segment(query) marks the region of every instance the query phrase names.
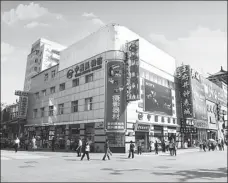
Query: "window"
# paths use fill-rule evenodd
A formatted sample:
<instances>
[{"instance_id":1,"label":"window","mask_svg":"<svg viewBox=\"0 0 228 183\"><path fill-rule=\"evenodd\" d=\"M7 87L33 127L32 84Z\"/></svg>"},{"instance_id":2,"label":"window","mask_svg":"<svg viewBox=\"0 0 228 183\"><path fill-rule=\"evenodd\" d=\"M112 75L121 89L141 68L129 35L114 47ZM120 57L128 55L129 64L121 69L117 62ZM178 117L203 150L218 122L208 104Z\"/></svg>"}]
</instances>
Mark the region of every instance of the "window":
<instances>
[{"instance_id":1,"label":"window","mask_svg":"<svg viewBox=\"0 0 228 183\"><path fill-rule=\"evenodd\" d=\"M211 123L212 122L211 115L209 118L209 122Z\"/></svg>"},{"instance_id":2,"label":"window","mask_svg":"<svg viewBox=\"0 0 228 183\"><path fill-rule=\"evenodd\" d=\"M38 63L38 59L35 59L35 63Z\"/></svg>"},{"instance_id":3,"label":"window","mask_svg":"<svg viewBox=\"0 0 228 183\"><path fill-rule=\"evenodd\" d=\"M65 83L63 83L59 85L59 90L61 91L65 90Z\"/></svg>"},{"instance_id":4,"label":"window","mask_svg":"<svg viewBox=\"0 0 228 183\"><path fill-rule=\"evenodd\" d=\"M85 83L88 83L93 81L93 73L85 76Z\"/></svg>"},{"instance_id":5,"label":"window","mask_svg":"<svg viewBox=\"0 0 228 183\"><path fill-rule=\"evenodd\" d=\"M49 106L49 116L53 116L54 106Z\"/></svg>"},{"instance_id":6,"label":"window","mask_svg":"<svg viewBox=\"0 0 228 183\"><path fill-rule=\"evenodd\" d=\"M44 108L40 108L41 113L41 117L44 117L44 109L46 108L42 107Z\"/></svg>"},{"instance_id":7,"label":"window","mask_svg":"<svg viewBox=\"0 0 228 183\"><path fill-rule=\"evenodd\" d=\"M51 77L54 78L55 76L55 70L53 70L51 74Z\"/></svg>"},{"instance_id":8,"label":"window","mask_svg":"<svg viewBox=\"0 0 228 183\"><path fill-rule=\"evenodd\" d=\"M44 77L44 81L47 81L48 79L48 73L46 73Z\"/></svg>"},{"instance_id":9,"label":"window","mask_svg":"<svg viewBox=\"0 0 228 183\"><path fill-rule=\"evenodd\" d=\"M168 118L168 123L170 123L170 118Z\"/></svg>"},{"instance_id":10,"label":"window","mask_svg":"<svg viewBox=\"0 0 228 183\"><path fill-rule=\"evenodd\" d=\"M60 115L64 113L64 104L59 104L58 107L58 114L60 114Z\"/></svg>"},{"instance_id":11,"label":"window","mask_svg":"<svg viewBox=\"0 0 228 183\"><path fill-rule=\"evenodd\" d=\"M38 72L42 71L41 70L40 66L38 69Z\"/></svg>"},{"instance_id":12,"label":"window","mask_svg":"<svg viewBox=\"0 0 228 183\"><path fill-rule=\"evenodd\" d=\"M72 87L75 87L79 85L79 78L75 78L77 79L73 79L72 82Z\"/></svg>"},{"instance_id":13,"label":"window","mask_svg":"<svg viewBox=\"0 0 228 183\"><path fill-rule=\"evenodd\" d=\"M37 67L34 67L34 71L37 71Z\"/></svg>"},{"instance_id":14,"label":"window","mask_svg":"<svg viewBox=\"0 0 228 183\"><path fill-rule=\"evenodd\" d=\"M44 90L42 90L42 95L45 96L46 96L46 89Z\"/></svg>"},{"instance_id":15,"label":"window","mask_svg":"<svg viewBox=\"0 0 228 183\"><path fill-rule=\"evenodd\" d=\"M85 109L86 111L91 110L92 110L92 97L88 98L86 98L85 101Z\"/></svg>"},{"instance_id":16,"label":"window","mask_svg":"<svg viewBox=\"0 0 228 183\"><path fill-rule=\"evenodd\" d=\"M173 118L173 124L177 123L176 122L175 118L174 120Z\"/></svg>"},{"instance_id":17,"label":"window","mask_svg":"<svg viewBox=\"0 0 228 183\"><path fill-rule=\"evenodd\" d=\"M55 87L51 87L50 90L51 95L52 94L55 93Z\"/></svg>"},{"instance_id":18,"label":"window","mask_svg":"<svg viewBox=\"0 0 228 183\"><path fill-rule=\"evenodd\" d=\"M78 112L78 100L74 101L72 101L71 104L72 110L72 114L74 112Z\"/></svg>"},{"instance_id":19,"label":"window","mask_svg":"<svg viewBox=\"0 0 228 183\"><path fill-rule=\"evenodd\" d=\"M164 117L163 118L162 116L161 121L164 122Z\"/></svg>"},{"instance_id":20,"label":"window","mask_svg":"<svg viewBox=\"0 0 228 183\"><path fill-rule=\"evenodd\" d=\"M33 112L33 118L37 118L37 109L34 109Z\"/></svg>"},{"instance_id":21,"label":"window","mask_svg":"<svg viewBox=\"0 0 228 183\"><path fill-rule=\"evenodd\" d=\"M39 92L35 93L35 98L38 99L39 99Z\"/></svg>"},{"instance_id":22,"label":"window","mask_svg":"<svg viewBox=\"0 0 228 183\"><path fill-rule=\"evenodd\" d=\"M158 116L155 116L155 122L158 122Z\"/></svg>"}]
</instances>

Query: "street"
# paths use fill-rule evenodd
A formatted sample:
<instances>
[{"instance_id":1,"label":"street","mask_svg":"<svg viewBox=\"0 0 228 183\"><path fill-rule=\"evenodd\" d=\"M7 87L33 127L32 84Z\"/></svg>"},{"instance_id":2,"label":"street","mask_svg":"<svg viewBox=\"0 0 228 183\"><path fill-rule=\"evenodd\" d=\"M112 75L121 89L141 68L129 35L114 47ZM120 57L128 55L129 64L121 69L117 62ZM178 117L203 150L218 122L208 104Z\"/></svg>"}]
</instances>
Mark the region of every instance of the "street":
<instances>
[{"instance_id":1,"label":"street","mask_svg":"<svg viewBox=\"0 0 228 183\"><path fill-rule=\"evenodd\" d=\"M76 155L76 153L64 153L42 152L24 152L20 151L16 153L12 151L7 151L1 150L1 182L65 182L119 182L117 181L126 182L227 182L227 148L223 151L200 152L199 149L187 149L177 151L177 156L170 156L168 153L164 154L160 152L158 156L153 153L147 153L140 155L136 154L134 159L127 159L128 154L113 154L110 160L102 161L103 154L99 153L94 154L90 154L91 160L87 161L86 156L82 162Z\"/></svg>"}]
</instances>

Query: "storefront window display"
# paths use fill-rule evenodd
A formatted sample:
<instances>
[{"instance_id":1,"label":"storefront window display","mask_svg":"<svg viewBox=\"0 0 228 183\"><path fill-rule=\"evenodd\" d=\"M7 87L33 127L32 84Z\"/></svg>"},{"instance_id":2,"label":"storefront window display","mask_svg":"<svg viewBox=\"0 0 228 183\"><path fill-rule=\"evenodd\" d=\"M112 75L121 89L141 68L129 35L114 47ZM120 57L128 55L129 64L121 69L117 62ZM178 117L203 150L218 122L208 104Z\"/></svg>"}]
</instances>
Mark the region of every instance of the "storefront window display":
<instances>
[{"instance_id":1,"label":"storefront window display","mask_svg":"<svg viewBox=\"0 0 228 183\"><path fill-rule=\"evenodd\" d=\"M62 149L66 148L65 147L65 132L66 126L64 125L58 125L60 126L56 126L55 130L56 142L57 148Z\"/></svg>"},{"instance_id":2,"label":"storefront window display","mask_svg":"<svg viewBox=\"0 0 228 183\"><path fill-rule=\"evenodd\" d=\"M90 144L91 152L94 152L94 146L95 148L94 143L95 129L95 124L93 123L87 123L89 124L85 124L85 139L86 139L88 140Z\"/></svg>"}]
</instances>

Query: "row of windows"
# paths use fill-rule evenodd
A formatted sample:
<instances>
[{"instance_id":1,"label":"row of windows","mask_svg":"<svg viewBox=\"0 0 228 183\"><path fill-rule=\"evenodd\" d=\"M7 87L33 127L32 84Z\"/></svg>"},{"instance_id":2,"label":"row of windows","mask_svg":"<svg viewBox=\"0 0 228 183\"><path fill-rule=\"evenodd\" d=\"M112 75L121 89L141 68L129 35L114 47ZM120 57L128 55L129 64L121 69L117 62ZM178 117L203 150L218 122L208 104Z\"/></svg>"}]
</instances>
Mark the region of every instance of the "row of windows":
<instances>
[{"instance_id":1,"label":"row of windows","mask_svg":"<svg viewBox=\"0 0 228 183\"><path fill-rule=\"evenodd\" d=\"M85 82L88 83L93 81L93 74L88 74L90 75L86 75L85 78ZM80 82L79 84L79 78L76 78L72 80L72 87L74 87L79 86ZM59 91L61 91L65 90L65 83L61 83L59 86ZM54 86L50 88L50 94L52 94L56 92L55 86ZM45 89L41 91L42 96L46 96L47 94L47 90ZM36 92L35 95L36 99L38 99L40 95L39 96L39 92Z\"/></svg>"},{"instance_id":2,"label":"row of windows","mask_svg":"<svg viewBox=\"0 0 228 183\"><path fill-rule=\"evenodd\" d=\"M93 103L93 99L91 96L90 98L86 98L85 101L85 111L89 111L92 110ZM72 101L71 104L71 113L78 112L78 100L74 101ZM56 114L60 115L64 114L64 103L60 104L58 104L58 113ZM48 116L53 116L54 114L54 106L52 105L53 106L49 106ZM37 118L38 116L38 109L34 109L33 112L33 118ZM40 117L44 117L45 108L43 107L44 108L40 108Z\"/></svg>"}]
</instances>

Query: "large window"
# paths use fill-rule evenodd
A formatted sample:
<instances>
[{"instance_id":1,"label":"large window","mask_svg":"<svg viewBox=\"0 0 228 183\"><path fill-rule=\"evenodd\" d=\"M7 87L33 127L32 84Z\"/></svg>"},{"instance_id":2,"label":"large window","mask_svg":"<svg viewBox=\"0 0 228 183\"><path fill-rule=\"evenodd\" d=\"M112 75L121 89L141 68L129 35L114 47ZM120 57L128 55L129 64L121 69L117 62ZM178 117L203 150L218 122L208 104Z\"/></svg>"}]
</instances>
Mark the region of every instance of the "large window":
<instances>
[{"instance_id":1,"label":"large window","mask_svg":"<svg viewBox=\"0 0 228 183\"><path fill-rule=\"evenodd\" d=\"M50 90L51 95L52 94L55 93L55 87L51 87Z\"/></svg>"},{"instance_id":2,"label":"large window","mask_svg":"<svg viewBox=\"0 0 228 183\"><path fill-rule=\"evenodd\" d=\"M54 110L54 106L49 106L49 116L53 116Z\"/></svg>"},{"instance_id":3,"label":"large window","mask_svg":"<svg viewBox=\"0 0 228 183\"><path fill-rule=\"evenodd\" d=\"M64 113L64 104L59 104L58 107L58 114L60 115Z\"/></svg>"},{"instance_id":4,"label":"large window","mask_svg":"<svg viewBox=\"0 0 228 183\"><path fill-rule=\"evenodd\" d=\"M93 110L92 109L92 97L88 98L86 98L85 101L85 111Z\"/></svg>"},{"instance_id":5,"label":"large window","mask_svg":"<svg viewBox=\"0 0 228 183\"><path fill-rule=\"evenodd\" d=\"M71 104L72 109L71 109L73 114L73 112L78 112L78 100L74 101L72 101Z\"/></svg>"},{"instance_id":6,"label":"large window","mask_svg":"<svg viewBox=\"0 0 228 183\"><path fill-rule=\"evenodd\" d=\"M158 122L158 116L155 116L155 122Z\"/></svg>"},{"instance_id":7,"label":"large window","mask_svg":"<svg viewBox=\"0 0 228 183\"><path fill-rule=\"evenodd\" d=\"M44 76L44 81L47 81L48 79L48 74L47 72Z\"/></svg>"},{"instance_id":8,"label":"large window","mask_svg":"<svg viewBox=\"0 0 228 183\"><path fill-rule=\"evenodd\" d=\"M45 108L43 107L44 108L40 108L41 113L41 117L44 117L44 112Z\"/></svg>"},{"instance_id":9,"label":"large window","mask_svg":"<svg viewBox=\"0 0 228 183\"><path fill-rule=\"evenodd\" d=\"M44 90L42 90L42 95L45 96L46 96L46 89Z\"/></svg>"},{"instance_id":10,"label":"large window","mask_svg":"<svg viewBox=\"0 0 228 183\"><path fill-rule=\"evenodd\" d=\"M61 91L65 90L65 83L63 83L59 85L59 91Z\"/></svg>"},{"instance_id":11,"label":"large window","mask_svg":"<svg viewBox=\"0 0 228 183\"><path fill-rule=\"evenodd\" d=\"M79 78L75 78L77 79L73 79L72 82L72 87L80 86L79 85Z\"/></svg>"},{"instance_id":12,"label":"large window","mask_svg":"<svg viewBox=\"0 0 228 183\"><path fill-rule=\"evenodd\" d=\"M54 69L51 73L51 77L54 78L55 76L55 71Z\"/></svg>"},{"instance_id":13,"label":"large window","mask_svg":"<svg viewBox=\"0 0 228 183\"><path fill-rule=\"evenodd\" d=\"M34 109L33 112L33 118L37 118L37 109Z\"/></svg>"},{"instance_id":14,"label":"large window","mask_svg":"<svg viewBox=\"0 0 228 183\"><path fill-rule=\"evenodd\" d=\"M93 73L85 76L85 83L88 83L93 81Z\"/></svg>"}]
</instances>

